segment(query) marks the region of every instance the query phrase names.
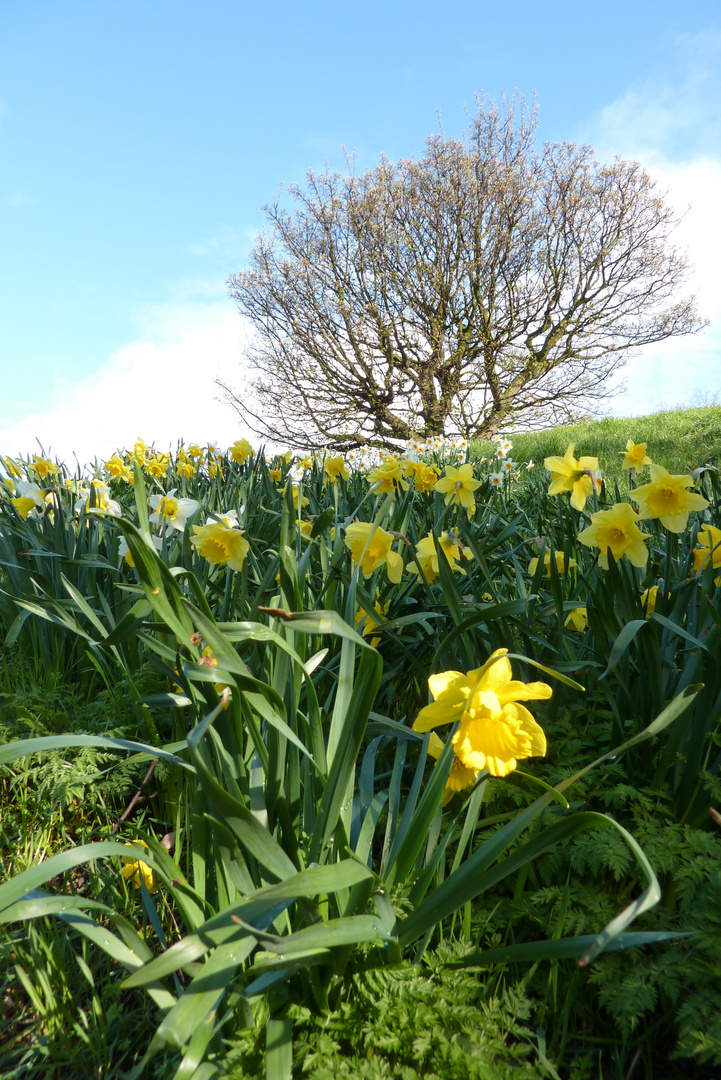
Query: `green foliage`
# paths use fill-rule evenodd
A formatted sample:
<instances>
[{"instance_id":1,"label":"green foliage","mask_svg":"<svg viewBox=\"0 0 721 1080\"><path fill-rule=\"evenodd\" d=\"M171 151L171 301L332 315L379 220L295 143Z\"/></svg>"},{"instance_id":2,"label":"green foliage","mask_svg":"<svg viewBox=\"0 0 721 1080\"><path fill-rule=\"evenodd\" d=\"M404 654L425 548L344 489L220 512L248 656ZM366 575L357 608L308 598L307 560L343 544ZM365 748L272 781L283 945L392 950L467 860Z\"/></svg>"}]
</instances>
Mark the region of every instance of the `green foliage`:
<instances>
[{"instance_id":1,"label":"green foliage","mask_svg":"<svg viewBox=\"0 0 721 1080\"><path fill-rule=\"evenodd\" d=\"M545 1075L528 1061L533 1049L533 1034L528 1025L532 1005L519 990L507 990L494 997L481 969L456 969L452 966L470 950L463 943L443 946L425 955L420 965L403 964L394 968L358 973L350 980L334 1013L320 1017L299 1003L287 1006L295 1025L293 1072L317 1080L333 1080L336 1076L381 1080L399 1077L408 1080L532 1080ZM263 1075L265 1053L260 1034L263 1025L259 1025L234 1042L223 1064L222 1080L248 1080Z\"/></svg>"}]
</instances>

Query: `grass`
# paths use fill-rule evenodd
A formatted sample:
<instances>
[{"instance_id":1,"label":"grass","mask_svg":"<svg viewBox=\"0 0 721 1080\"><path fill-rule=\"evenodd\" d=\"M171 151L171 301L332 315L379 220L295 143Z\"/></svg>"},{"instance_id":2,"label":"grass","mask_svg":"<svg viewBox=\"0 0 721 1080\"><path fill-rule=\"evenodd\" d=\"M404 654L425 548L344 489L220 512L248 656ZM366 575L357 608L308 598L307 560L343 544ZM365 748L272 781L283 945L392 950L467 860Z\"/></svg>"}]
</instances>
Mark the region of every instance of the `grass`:
<instances>
[{"instance_id":1,"label":"grass","mask_svg":"<svg viewBox=\"0 0 721 1080\"><path fill-rule=\"evenodd\" d=\"M640 417L626 418L611 417L579 424L557 427L537 432L519 432L512 435L514 460L523 463L532 460L540 467L547 456L563 455L571 442L576 443L575 456L596 456L602 461L604 475L608 483L621 482L628 476L621 471L622 452L629 438L637 443L645 442L650 459L661 464L672 474L687 474L705 463L721 464L721 405L659 412ZM488 441L473 443L472 457L491 456L496 448Z\"/></svg>"}]
</instances>

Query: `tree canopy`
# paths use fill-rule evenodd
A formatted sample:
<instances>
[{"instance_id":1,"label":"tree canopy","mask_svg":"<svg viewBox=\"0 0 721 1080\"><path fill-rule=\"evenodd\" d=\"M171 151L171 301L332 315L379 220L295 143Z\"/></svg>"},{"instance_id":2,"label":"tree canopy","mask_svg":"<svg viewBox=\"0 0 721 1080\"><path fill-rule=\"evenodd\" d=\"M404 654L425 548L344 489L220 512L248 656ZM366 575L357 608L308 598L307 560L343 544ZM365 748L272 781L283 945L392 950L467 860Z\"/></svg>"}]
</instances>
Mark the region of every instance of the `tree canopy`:
<instances>
[{"instance_id":1,"label":"tree canopy","mask_svg":"<svg viewBox=\"0 0 721 1080\"><path fill-rule=\"evenodd\" d=\"M639 163L622 160L600 165L591 147L567 143L536 145L536 114L509 102L500 107L480 103L463 142L440 134L429 138L422 158L381 163L358 176L350 161L346 174L308 172L305 186L290 185L291 209L277 201L264 209L273 230L258 238L247 269L229 278L230 294L255 330L245 356L246 384L240 391L221 383L227 397L257 435L296 446L348 448L366 444L393 446L399 440L443 434L485 438L510 425L530 428L588 417L615 389L613 377L634 348L701 328L693 296L678 296L688 269L683 255L668 241L677 220Z\"/></svg>"}]
</instances>

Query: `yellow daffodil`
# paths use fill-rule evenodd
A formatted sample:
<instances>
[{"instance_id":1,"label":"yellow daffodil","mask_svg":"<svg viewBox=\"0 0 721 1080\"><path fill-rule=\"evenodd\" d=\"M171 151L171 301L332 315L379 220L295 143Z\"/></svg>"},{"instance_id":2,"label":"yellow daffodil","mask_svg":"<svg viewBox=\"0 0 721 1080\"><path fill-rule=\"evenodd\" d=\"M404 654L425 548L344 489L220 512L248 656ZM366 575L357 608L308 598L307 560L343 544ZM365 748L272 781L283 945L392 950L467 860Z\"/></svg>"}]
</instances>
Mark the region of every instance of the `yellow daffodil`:
<instances>
[{"instance_id":1,"label":"yellow daffodil","mask_svg":"<svg viewBox=\"0 0 721 1080\"><path fill-rule=\"evenodd\" d=\"M381 635L373 635L375 630L384 620L390 604L390 600L381 606L380 600L376 600L374 606L375 611L379 617L377 618L371 613L366 612L363 608L359 608L356 613L355 622L356 629L360 629L362 636L370 637L370 643L374 648L381 642Z\"/></svg>"},{"instance_id":2,"label":"yellow daffodil","mask_svg":"<svg viewBox=\"0 0 721 1080\"><path fill-rule=\"evenodd\" d=\"M33 455L33 460L29 465L29 469L33 470L41 480L49 476L59 475L61 469L49 459L37 455Z\"/></svg>"},{"instance_id":3,"label":"yellow daffodil","mask_svg":"<svg viewBox=\"0 0 721 1080\"><path fill-rule=\"evenodd\" d=\"M415 731L424 732L445 724L461 723L452 738L455 754L466 768L480 770L486 768L493 776L505 776L516 768L519 760L532 756L545 755L546 739L542 729L520 701L548 699L552 693L551 687L544 683L524 683L513 680L511 667L506 648L494 652L485 665L466 674L453 670L429 676L429 688L435 701L421 710L412 726Z\"/></svg>"},{"instance_id":4,"label":"yellow daffodil","mask_svg":"<svg viewBox=\"0 0 721 1080\"><path fill-rule=\"evenodd\" d=\"M144 466L147 453L148 453L148 448L144 440L138 438L135 443L133 452L134 458L142 468Z\"/></svg>"},{"instance_id":5,"label":"yellow daffodil","mask_svg":"<svg viewBox=\"0 0 721 1080\"><path fill-rule=\"evenodd\" d=\"M704 510L710 504L703 496L685 490L694 484L693 478L689 475L674 476L661 466L651 463L650 468L651 482L636 488L629 493L631 499L639 504L639 518L644 519L658 518L664 527L671 532L680 533L686 528L690 511Z\"/></svg>"},{"instance_id":6,"label":"yellow daffodil","mask_svg":"<svg viewBox=\"0 0 721 1080\"><path fill-rule=\"evenodd\" d=\"M171 464L169 454L157 454L150 456L146 456L145 461L145 467L149 475L157 479L165 476Z\"/></svg>"},{"instance_id":7,"label":"yellow daffodil","mask_svg":"<svg viewBox=\"0 0 721 1080\"><path fill-rule=\"evenodd\" d=\"M403 570L403 557L392 550L393 536L378 526L374 527L372 523L355 522L348 525L345 531L344 542L351 552L354 565L360 564L362 572L366 578L380 566L385 565L389 580L394 583L400 582Z\"/></svg>"},{"instance_id":8,"label":"yellow daffodil","mask_svg":"<svg viewBox=\"0 0 721 1080\"><path fill-rule=\"evenodd\" d=\"M415 462L411 461L406 464L406 474L412 478L415 487L418 492L423 493L427 492L433 489L439 478L438 470L434 467L422 461Z\"/></svg>"},{"instance_id":9,"label":"yellow daffodil","mask_svg":"<svg viewBox=\"0 0 721 1080\"><path fill-rule=\"evenodd\" d=\"M135 857L122 858L124 865L121 871L122 877L127 881L132 883L137 890L141 885L141 879L148 891L152 891L154 887L154 878L152 870L148 864ZM123 845L132 850L142 847L149 851L149 845L140 839Z\"/></svg>"},{"instance_id":10,"label":"yellow daffodil","mask_svg":"<svg viewBox=\"0 0 721 1080\"><path fill-rule=\"evenodd\" d=\"M626 446L626 450L620 452L624 459L621 467L624 469L633 469L638 470L652 463L646 452L646 443L634 444L633 439L628 439Z\"/></svg>"},{"instance_id":11,"label":"yellow daffodil","mask_svg":"<svg viewBox=\"0 0 721 1080\"><path fill-rule=\"evenodd\" d=\"M635 567L644 567L648 559L646 544L649 537L638 528L636 515L632 507L626 503L619 503L607 510L601 510L591 515L591 524L578 535L578 540L586 546L600 548L599 565L608 570L608 553L610 550L616 562L625 555Z\"/></svg>"},{"instance_id":12,"label":"yellow daffodil","mask_svg":"<svg viewBox=\"0 0 721 1080\"><path fill-rule=\"evenodd\" d=\"M367 479L372 484L379 483L378 491L382 493L399 492L408 490L409 485L405 477L405 463L394 457L387 457L379 467L369 472Z\"/></svg>"},{"instance_id":13,"label":"yellow daffodil","mask_svg":"<svg viewBox=\"0 0 721 1080\"><path fill-rule=\"evenodd\" d=\"M659 586L656 585L643 592L640 597L641 604L645 611L646 617L655 611L658 596Z\"/></svg>"},{"instance_id":14,"label":"yellow daffodil","mask_svg":"<svg viewBox=\"0 0 721 1080\"><path fill-rule=\"evenodd\" d=\"M116 454L104 462L104 467L113 479L120 479L129 483L133 476L132 471L126 462L117 454Z\"/></svg>"},{"instance_id":15,"label":"yellow daffodil","mask_svg":"<svg viewBox=\"0 0 721 1080\"><path fill-rule=\"evenodd\" d=\"M459 758L454 754L453 760L450 771L444 790L441 802L442 806L446 805L456 793L475 784L478 774L476 769L463 765ZM430 737L428 748L428 754L437 760L440 756L444 748L444 743L433 730Z\"/></svg>"},{"instance_id":16,"label":"yellow daffodil","mask_svg":"<svg viewBox=\"0 0 721 1080\"><path fill-rule=\"evenodd\" d=\"M249 549L249 544L238 528L229 527L224 522L209 519L204 526L192 526L194 534L190 541L201 556L216 565L227 564L230 569L236 571L240 571Z\"/></svg>"},{"instance_id":17,"label":"yellow daffodil","mask_svg":"<svg viewBox=\"0 0 721 1080\"><path fill-rule=\"evenodd\" d=\"M349 480L349 472L344 459L340 456L333 456L324 458L323 467L326 481L329 481L335 485L339 479Z\"/></svg>"},{"instance_id":18,"label":"yellow daffodil","mask_svg":"<svg viewBox=\"0 0 721 1080\"><path fill-rule=\"evenodd\" d=\"M246 438L235 441L228 449L228 453L231 460L239 464L243 464L247 460L254 455L253 448Z\"/></svg>"},{"instance_id":19,"label":"yellow daffodil","mask_svg":"<svg viewBox=\"0 0 721 1080\"><path fill-rule=\"evenodd\" d=\"M558 573L561 574L574 567L578 567L576 561L572 558L567 561L563 551L556 551L554 555L554 560ZM552 558L550 550L544 551L543 564L546 571L545 575L546 579L551 577L551 566ZM539 558L533 558L529 564L528 571L529 575L533 576L538 566L539 562Z\"/></svg>"},{"instance_id":20,"label":"yellow daffodil","mask_svg":"<svg viewBox=\"0 0 721 1080\"><path fill-rule=\"evenodd\" d=\"M711 525L704 523L697 537L697 541L700 546L693 549L692 553L694 558L694 571L698 573L709 565L709 561L714 569L721 567L721 529ZM721 584L721 576L714 579L716 585Z\"/></svg>"},{"instance_id":21,"label":"yellow daffodil","mask_svg":"<svg viewBox=\"0 0 721 1080\"><path fill-rule=\"evenodd\" d=\"M588 497L594 492L594 485L600 486L601 481L598 458L584 456L577 461L573 455L576 444L572 443L568 447L564 457L552 456L544 458L544 467L552 473L548 494L553 495L567 491L571 493L570 503L577 511L582 511Z\"/></svg>"},{"instance_id":22,"label":"yellow daffodil","mask_svg":"<svg viewBox=\"0 0 721 1080\"><path fill-rule=\"evenodd\" d=\"M482 483L474 478L472 465L468 463L457 468L450 466L446 466L444 476L434 484L434 489L445 496L445 505L462 505L467 511L469 519L475 509L475 492Z\"/></svg>"},{"instance_id":23,"label":"yellow daffodil","mask_svg":"<svg viewBox=\"0 0 721 1080\"><path fill-rule=\"evenodd\" d=\"M269 468L268 472L271 478L277 483L281 480L282 474L282 467L276 467L274 468Z\"/></svg>"},{"instance_id":24,"label":"yellow daffodil","mask_svg":"<svg viewBox=\"0 0 721 1080\"><path fill-rule=\"evenodd\" d=\"M579 607L571 610L568 614L564 623L565 627L576 632L582 633L586 628L588 624L587 607Z\"/></svg>"},{"instance_id":25,"label":"yellow daffodil","mask_svg":"<svg viewBox=\"0 0 721 1080\"><path fill-rule=\"evenodd\" d=\"M439 557L434 542L433 533L429 532L426 537L422 538L416 546L417 560L408 564L407 570L420 576L421 569L429 584L433 582L439 574ZM473 554L470 548L464 547L456 533L443 531L439 538L439 545L452 569L457 570L465 576L466 572L462 566L456 565L461 558L472 559Z\"/></svg>"},{"instance_id":26,"label":"yellow daffodil","mask_svg":"<svg viewBox=\"0 0 721 1080\"><path fill-rule=\"evenodd\" d=\"M188 446L188 453L191 458L196 460L203 458L203 449L197 444L193 443Z\"/></svg>"}]
</instances>

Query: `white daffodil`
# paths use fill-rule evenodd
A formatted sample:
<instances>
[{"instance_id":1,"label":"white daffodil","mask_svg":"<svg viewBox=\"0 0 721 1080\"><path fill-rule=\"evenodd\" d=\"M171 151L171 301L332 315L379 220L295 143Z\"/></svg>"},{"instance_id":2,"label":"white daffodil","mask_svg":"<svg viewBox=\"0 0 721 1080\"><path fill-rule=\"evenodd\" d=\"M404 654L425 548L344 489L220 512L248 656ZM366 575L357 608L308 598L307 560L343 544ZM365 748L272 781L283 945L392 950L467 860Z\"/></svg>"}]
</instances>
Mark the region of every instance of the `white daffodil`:
<instances>
[{"instance_id":1,"label":"white daffodil","mask_svg":"<svg viewBox=\"0 0 721 1080\"><path fill-rule=\"evenodd\" d=\"M37 518L41 517L46 507L45 498L45 492L34 483L23 481L16 482L17 497L11 498L11 502L22 518Z\"/></svg>"},{"instance_id":2,"label":"white daffodil","mask_svg":"<svg viewBox=\"0 0 721 1080\"><path fill-rule=\"evenodd\" d=\"M123 535L119 542L118 554L121 559L125 561L128 566L133 567L135 564L126 539ZM162 549L162 538L159 536L152 535L151 539L153 546L159 554Z\"/></svg>"},{"instance_id":3,"label":"white daffodil","mask_svg":"<svg viewBox=\"0 0 721 1080\"><path fill-rule=\"evenodd\" d=\"M161 529L174 529L178 531L183 531L188 521L196 512L199 508L199 504L196 500L187 498L175 499L177 489L173 489L165 495L154 495L149 498L149 505L154 512L149 516L149 521L155 523Z\"/></svg>"},{"instance_id":4,"label":"white daffodil","mask_svg":"<svg viewBox=\"0 0 721 1080\"><path fill-rule=\"evenodd\" d=\"M122 510L119 503L109 497L109 486L103 482L98 480L92 480L93 506L87 506L90 499L91 491L87 488L79 488L78 493L80 497L75 504L75 513L80 514L87 509L88 512L93 511L106 513L118 517L122 516Z\"/></svg>"}]
</instances>

